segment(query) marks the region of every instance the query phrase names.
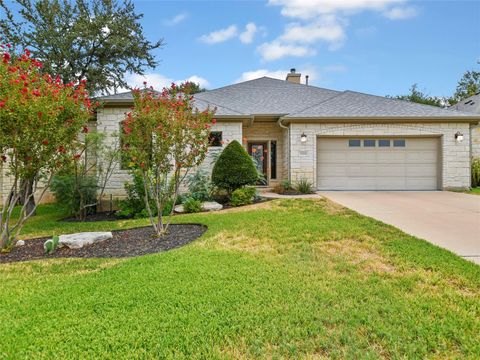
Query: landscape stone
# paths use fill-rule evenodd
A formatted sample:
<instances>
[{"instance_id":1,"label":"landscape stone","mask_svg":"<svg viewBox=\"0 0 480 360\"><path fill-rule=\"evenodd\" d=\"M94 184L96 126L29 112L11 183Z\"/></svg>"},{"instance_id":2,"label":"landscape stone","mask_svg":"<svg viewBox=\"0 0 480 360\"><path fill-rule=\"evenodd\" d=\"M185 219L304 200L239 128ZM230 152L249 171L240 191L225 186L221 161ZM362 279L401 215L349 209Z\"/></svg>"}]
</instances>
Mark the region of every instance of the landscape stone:
<instances>
[{"instance_id":1,"label":"landscape stone","mask_svg":"<svg viewBox=\"0 0 480 360\"><path fill-rule=\"evenodd\" d=\"M71 249L79 249L85 246L100 242L112 238L113 234L110 232L84 232L80 233L71 234L63 235L59 235L59 246L65 246Z\"/></svg>"}]
</instances>

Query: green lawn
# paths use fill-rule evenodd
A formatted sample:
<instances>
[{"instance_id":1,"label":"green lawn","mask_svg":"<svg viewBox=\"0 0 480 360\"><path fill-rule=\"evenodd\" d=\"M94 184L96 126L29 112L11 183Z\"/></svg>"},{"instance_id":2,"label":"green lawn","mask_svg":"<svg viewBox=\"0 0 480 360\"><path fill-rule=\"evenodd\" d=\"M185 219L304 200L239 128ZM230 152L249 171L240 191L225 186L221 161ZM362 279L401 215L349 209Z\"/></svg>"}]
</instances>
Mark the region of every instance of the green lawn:
<instances>
[{"instance_id":1,"label":"green lawn","mask_svg":"<svg viewBox=\"0 0 480 360\"><path fill-rule=\"evenodd\" d=\"M473 188L468 191L466 191L466 193L480 195L480 187L476 187L478 188Z\"/></svg>"},{"instance_id":2,"label":"green lawn","mask_svg":"<svg viewBox=\"0 0 480 360\"><path fill-rule=\"evenodd\" d=\"M129 259L64 259L0 265L0 358L113 358L196 358L200 359L261 358L480 358L480 267L396 229L323 200L278 200L258 205L249 211L242 209L217 213L177 216L175 222L198 222L208 225L209 229L200 239L185 247L165 253ZM144 220L113 223L61 224L54 221L61 216L51 205L40 209L39 216L26 227L27 236L86 230L121 228L146 224Z\"/></svg>"}]
</instances>

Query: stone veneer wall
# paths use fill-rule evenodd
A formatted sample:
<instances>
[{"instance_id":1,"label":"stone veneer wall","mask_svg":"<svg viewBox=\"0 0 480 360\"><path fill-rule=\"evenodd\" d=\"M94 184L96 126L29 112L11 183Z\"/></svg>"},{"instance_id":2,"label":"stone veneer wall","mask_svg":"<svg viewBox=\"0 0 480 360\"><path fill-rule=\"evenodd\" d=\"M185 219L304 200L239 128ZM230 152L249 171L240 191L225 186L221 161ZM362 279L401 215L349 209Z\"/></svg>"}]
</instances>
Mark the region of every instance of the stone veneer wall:
<instances>
[{"instance_id":1,"label":"stone veneer wall","mask_svg":"<svg viewBox=\"0 0 480 360\"><path fill-rule=\"evenodd\" d=\"M480 158L480 125L472 125L471 128L471 153L472 157L479 158Z\"/></svg>"},{"instance_id":2,"label":"stone veneer wall","mask_svg":"<svg viewBox=\"0 0 480 360\"><path fill-rule=\"evenodd\" d=\"M457 188L470 188L470 132L468 123L457 123L393 124L318 124L310 123L300 124L292 123L290 133L291 149L290 159L291 165L290 172L291 180L295 181L301 178L306 178L316 186L316 155L317 136L333 135L342 136L408 136L417 135L426 136L430 135L435 136L441 135L442 189ZM464 133L464 140L460 143L456 142L454 134L458 131ZM300 137L303 132L307 135L307 143L301 143Z\"/></svg>"},{"instance_id":3,"label":"stone veneer wall","mask_svg":"<svg viewBox=\"0 0 480 360\"><path fill-rule=\"evenodd\" d=\"M206 159L199 168L210 175L212 159L215 154L221 151L230 141L235 140L242 143L242 122L219 122L211 127L211 131L222 131L222 137L225 144L221 147L211 147ZM97 131L104 131L107 135L107 141L113 142L116 138L111 135L120 131L120 124L125 118L129 108L121 108L107 107L98 111L97 116ZM107 185L105 192L104 200L108 200L111 194L113 198L120 198L125 197L124 184L132 179L127 170L122 170L118 164Z\"/></svg>"}]
</instances>

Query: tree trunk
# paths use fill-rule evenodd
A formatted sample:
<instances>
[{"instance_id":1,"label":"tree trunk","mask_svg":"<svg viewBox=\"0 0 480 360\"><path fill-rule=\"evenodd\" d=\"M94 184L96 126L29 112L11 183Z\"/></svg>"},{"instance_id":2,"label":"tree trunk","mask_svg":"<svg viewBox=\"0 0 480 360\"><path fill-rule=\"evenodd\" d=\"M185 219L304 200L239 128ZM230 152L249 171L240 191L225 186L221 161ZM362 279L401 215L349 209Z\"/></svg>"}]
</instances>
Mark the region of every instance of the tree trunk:
<instances>
[{"instance_id":1,"label":"tree trunk","mask_svg":"<svg viewBox=\"0 0 480 360\"><path fill-rule=\"evenodd\" d=\"M24 205L25 198L27 202L26 209L26 213L29 214L33 211L32 216L36 215L36 213L35 206L36 206L34 197L32 193L33 191L33 184L35 180L33 179L28 179L24 180L21 180L20 187L20 188L22 192L19 199L19 205ZM24 188L26 193L24 193L23 194Z\"/></svg>"}]
</instances>

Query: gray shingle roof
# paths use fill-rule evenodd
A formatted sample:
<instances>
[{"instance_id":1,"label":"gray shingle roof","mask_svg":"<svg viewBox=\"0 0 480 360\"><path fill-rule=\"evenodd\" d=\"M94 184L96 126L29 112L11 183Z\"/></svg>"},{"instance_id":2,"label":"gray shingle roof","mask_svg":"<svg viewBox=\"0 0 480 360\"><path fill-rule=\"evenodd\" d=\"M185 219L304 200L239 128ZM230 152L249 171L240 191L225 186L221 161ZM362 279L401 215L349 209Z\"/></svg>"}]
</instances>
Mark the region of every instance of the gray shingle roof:
<instances>
[{"instance_id":1,"label":"gray shingle roof","mask_svg":"<svg viewBox=\"0 0 480 360\"><path fill-rule=\"evenodd\" d=\"M125 92L116 94L102 96L95 98L98 100L108 102L133 102L133 96L131 91L127 91L129 92Z\"/></svg>"},{"instance_id":2,"label":"gray shingle roof","mask_svg":"<svg viewBox=\"0 0 480 360\"><path fill-rule=\"evenodd\" d=\"M480 93L477 94L472 96L450 107L449 110L456 110L460 111L465 112L480 114Z\"/></svg>"},{"instance_id":3,"label":"gray shingle roof","mask_svg":"<svg viewBox=\"0 0 480 360\"><path fill-rule=\"evenodd\" d=\"M268 114L277 115L284 115L300 111L308 106L336 95L340 92L316 87L290 83L285 81L266 77L257 79L248 81L197 94L195 95L195 99L219 106L224 106L234 111L238 114L248 115L264 115ZM223 114L217 110L217 115L230 115L227 113Z\"/></svg>"},{"instance_id":4,"label":"gray shingle roof","mask_svg":"<svg viewBox=\"0 0 480 360\"><path fill-rule=\"evenodd\" d=\"M296 84L272 78L264 77L204 92L195 94L195 104L199 109L216 108L216 116L238 116L267 115L284 116L288 119L299 118L414 118L456 118L463 117L478 118L478 115L468 112L463 108L448 110L432 106L351 91L338 91L300 84ZM97 98L108 103L124 103L133 101L132 92L126 92ZM480 98L476 103L480 104Z\"/></svg>"},{"instance_id":5,"label":"gray shingle roof","mask_svg":"<svg viewBox=\"0 0 480 360\"><path fill-rule=\"evenodd\" d=\"M298 112L287 115L285 118L338 117L363 117L367 118L374 117L398 118L407 117L417 117L421 118L430 117L458 117L469 116L469 114L458 111L453 112L443 108L415 103L407 101L366 94L352 91L346 91L334 97Z\"/></svg>"}]
</instances>

